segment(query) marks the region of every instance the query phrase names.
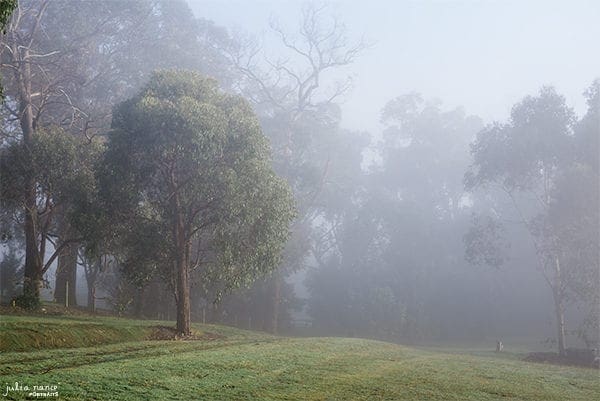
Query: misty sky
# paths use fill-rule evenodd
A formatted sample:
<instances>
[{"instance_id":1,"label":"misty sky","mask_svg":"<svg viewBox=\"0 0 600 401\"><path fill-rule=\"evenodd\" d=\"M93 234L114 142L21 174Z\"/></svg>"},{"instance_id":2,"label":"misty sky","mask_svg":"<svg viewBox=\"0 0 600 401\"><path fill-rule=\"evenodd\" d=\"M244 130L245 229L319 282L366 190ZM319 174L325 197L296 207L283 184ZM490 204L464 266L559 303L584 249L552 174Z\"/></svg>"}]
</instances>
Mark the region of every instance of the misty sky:
<instances>
[{"instance_id":1,"label":"misty sky","mask_svg":"<svg viewBox=\"0 0 600 401\"><path fill-rule=\"evenodd\" d=\"M600 1L420 1L332 1L332 10L345 23L351 38L358 40L362 35L374 43L348 71L353 77L354 88L344 99L344 126L372 131L377 129L380 110L387 100L401 94L417 90L427 98L438 97L448 107L463 105L468 113L479 115L487 122L508 117L511 106L526 94L534 94L543 84L555 85L580 115L586 108L582 93L596 77L600 77L600 50L598 46L600 35ZM218 25L255 35L269 41L268 29L269 19L275 17L292 32L300 18L301 1L188 0L195 14L214 21Z\"/></svg>"}]
</instances>

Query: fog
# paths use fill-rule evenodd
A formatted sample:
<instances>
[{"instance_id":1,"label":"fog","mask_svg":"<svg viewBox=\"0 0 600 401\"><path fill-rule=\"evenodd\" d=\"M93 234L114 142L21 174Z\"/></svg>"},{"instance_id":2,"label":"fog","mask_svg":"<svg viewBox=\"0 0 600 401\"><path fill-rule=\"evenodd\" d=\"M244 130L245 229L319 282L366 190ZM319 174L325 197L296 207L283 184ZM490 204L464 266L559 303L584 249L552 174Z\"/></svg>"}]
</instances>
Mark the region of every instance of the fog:
<instances>
[{"instance_id":1,"label":"fog","mask_svg":"<svg viewBox=\"0 0 600 401\"><path fill-rule=\"evenodd\" d=\"M327 4L326 21L338 20L344 25L349 43L366 42L368 46L353 63L327 75L326 84L351 77L352 86L338 101L341 107L341 126L347 129L368 132L370 148L363 151L363 169L380 163L382 134L387 127L381 121L382 111L387 102L400 95L417 92L425 99L439 102L443 111L458 109L481 119L481 126L497 121L509 120L512 107L525 96L537 93L542 86L553 86L579 117L589 110L583 93L600 71L600 53L593 51L600 33L600 4L588 1L566 2L414 1L376 1L372 2L340 1ZM458 263L455 267L434 266L435 271L428 284L448 293L442 302L434 307L437 312L435 319L466 322L466 327L449 329L453 338L515 337L531 346L539 347L553 338L554 326L552 295L536 270L535 251L528 243L527 234L517 230L512 238L523 238L524 244L513 243L508 262L498 269ZM189 1L196 16L209 19L241 36L250 37L261 43L266 59L276 59L287 52L269 26L276 20L292 35L298 32L304 1L270 1L250 2L228 1ZM303 269L289 277L299 297L309 299L311 294L306 288L307 270ZM450 236L457 240L454 258L459 259L465 227L456 227ZM470 159L468 144L463 142L457 156L466 170ZM476 128L463 133L467 138L450 139L449 143L475 139ZM580 321L585 314L571 304L573 320ZM312 319L305 309L291 314L299 319ZM339 310L333 309L323 321L340 319ZM322 291L335 293L335 287L349 284L341 281ZM432 247L431 253L440 249L425 239L423 245ZM307 261L308 269L314 268L314 261ZM456 172L454 179L462 179L461 172ZM410 247L404 251L411 255L415 250ZM423 302L432 301L425 295ZM519 220L513 215L506 219ZM346 335L355 329L347 328ZM424 159L425 164L434 160Z\"/></svg>"},{"instance_id":2,"label":"fog","mask_svg":"<svg viewBox=\"0 0 600 401\"><path fill-rule=\"evenodd\" d=\"M593 51L600 32L597 22L600 17L600 5L594 1L392 1L377 0L368 2L354 1L329 2L330 16L337 16L346 26L349 38L356 40L364 38L373 46L342 72L353 78L353 89L346 95L343 104L343 125L348 128L371 131L378 131L380 111L387 101L399 94L417 91L427 98L440 98L448 108L463 106L468 112L479 116L486 122L507 119L511 106L527 94L533 93L544 85L554 85L580 115L586 111L586 103L581 94L600 70L600 53ZM281 20L291 31L299 25L303 1L205 1L189 0L190 6L196 16L209 19L231 30L258 37L276 48L278 44L269 27L271 19Z\"/></svg>"},{"instance_id":3,"label":"fog","mask_svg":"<svg viewBox=\"0 0 600 401\"><path fill-rule=\"evenodd\" d=\"M552 349L564 354L569 347L598 348L600 329L599 213L600 63L600 2L588 1L345 1L326 3L291 1L143 1L75 2L71 14L62 14L60 0L39 11L34 1L23 1L23 19L14 19L2 37L3 126L0 147L2 154L2 303L45 300L146 319L176 320L178 334L191 335L190 322L215 323L296 336L360 337L420 345L476 344L491 350L499 340L516 349ZM33 58L40 73L22 66ZM39 31L31 16L41 14Z\"/></svg>"}]
</instances>

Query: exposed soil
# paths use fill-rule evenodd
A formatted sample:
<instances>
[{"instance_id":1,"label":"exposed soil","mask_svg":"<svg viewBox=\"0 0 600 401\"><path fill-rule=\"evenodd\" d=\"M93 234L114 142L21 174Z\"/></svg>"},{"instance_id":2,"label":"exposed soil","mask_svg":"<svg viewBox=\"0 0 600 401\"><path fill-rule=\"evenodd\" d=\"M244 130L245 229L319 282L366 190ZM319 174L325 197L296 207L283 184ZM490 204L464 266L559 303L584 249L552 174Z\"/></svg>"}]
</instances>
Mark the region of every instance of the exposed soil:
<instances>
[{"instance_id":1,"label":"exposed soil","mask_svg":"<svg viewBox=\"0 0 600 401\"><path fill-rule=\"evenodd\" d=\"M221 339L226 337L215 333L205 332L201 332L201 334L197 334L193 333L189 336L181 336L177 333L175 328L170 326L153 326L152 331L149 337L150 340L195 340L208 341Z\"/></svg>"}]
</instances>

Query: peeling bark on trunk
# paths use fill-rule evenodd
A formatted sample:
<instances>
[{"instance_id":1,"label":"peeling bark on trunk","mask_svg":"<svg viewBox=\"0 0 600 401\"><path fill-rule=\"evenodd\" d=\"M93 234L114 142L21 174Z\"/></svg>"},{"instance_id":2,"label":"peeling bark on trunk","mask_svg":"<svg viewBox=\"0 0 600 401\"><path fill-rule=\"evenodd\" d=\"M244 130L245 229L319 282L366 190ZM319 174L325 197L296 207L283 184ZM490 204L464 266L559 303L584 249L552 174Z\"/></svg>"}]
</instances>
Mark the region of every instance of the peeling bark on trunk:
<instances>
[{"instance_id":1,"label":"peeling bark on trunk","mask_svg":"<svg viewBox=\"0 0 600 401\"><path fill-rule=\"evenodd\" d=\"M43 262L38 243L39 239L39 234L37 230L37 214L38 214L36 194L36 183L34 177L29 177L26 181L24 190L25 194L24 227L26 251L25 256L24 282L23 291L24 295L39 299L42 285L42 276ZM20 125L23 135L23 142L26 147L33 142L34 128L33 112L31 101L31 68L29 63L25 63L21 69L15 71L15 77L18 84L18 94L20 118ZM27 49L22 50L15 47L11 50L25 59L29 53Z\"/></svg>"}]
</instances>

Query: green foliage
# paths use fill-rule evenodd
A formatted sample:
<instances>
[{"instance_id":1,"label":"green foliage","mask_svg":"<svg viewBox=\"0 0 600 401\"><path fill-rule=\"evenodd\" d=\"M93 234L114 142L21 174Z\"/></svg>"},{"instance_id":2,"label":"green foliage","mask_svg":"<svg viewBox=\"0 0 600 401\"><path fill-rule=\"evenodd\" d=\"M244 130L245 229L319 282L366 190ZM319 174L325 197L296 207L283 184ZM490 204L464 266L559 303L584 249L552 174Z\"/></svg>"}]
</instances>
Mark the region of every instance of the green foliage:
<instances>
[{"instance_id":1,"label":"green foliage","mask_svg":"<svg viewBox=\"0 0 600 401\"><path fill-rule=\"evenodd\" d=\"M5 29L8 22L13 11L17 5L17 0L2 0L0 3L0 31L5 34ZM2 85L0 83L0 102L4 98ZM1 74L0 77L1 80Z\"/></svg>"},{"instance_id":2,"label":"green foliage","mask_svg":"<svg viewBox=\"0 0 600 401\"><path fill-rule=\"evenodd\" d=\"M2 0L0 3L0 30L4 30L8 22L13 11L17 5L17 0Z\"/></svg>"},{"instance_id":3,"label":"green foliage","mask_svg":"<svg viewBox=\"0 0 600 401\"><path fill-rule=\"evenodd\" d=\"M23 272L21 267L22 258L17 253L14 246L9 245L8 250L3 252L2 256L2 260L0 260L0 291L1 297L0 302L4 302L13 298L22 280Z\"/></svg>"},{"instance_id":4,"label":"green foliage","mask_svg":"<svg viewBox=\"0 0 600 401\"><path fill-rule=\"evenodd\" d=\"M544 259L548 259L551 271L557 253L555 235L549 228L548 213L558 178L571 162L575 154L572 134L576 121L575 114L565 103L565 99L552 88L544 87L536 97L528 96L514 106L509 123L489 125L480 131L471 147L473 163L466 173L464 180L466 189L473 192L481 188L487 189L495 199L506 199L511 205L520 222L524 224L533 240L542 268L546 269ZM477 217L465 239L467 247L467 255L471 261L486 262L497 267L505 260L505 246L502 246L501 226L497 219ZM495 207L494 214L505 220L511 212ZM524 193L538 201L529 203L523 198Z\"/></svg>"},{"instance_id":5,"label":"green foliage","mask_svg":"<svg viewBox=\"0 0 600 401\"><path fill-rule=\"evenodd\" d=\"M0 167L2 171L2 179L0 183L0 200L3 206L18 213L20 208L24 203L25 186L29 179L34 179L37 184L38 198L40 213L49 213L59 205L64 208L61 212L73 219L82 219L91 195L95 189L94 169L96 161L100 153L100 146L94 142L90 143L74 136L56 127L51 127L47 129L39 129L34 136L32 143L26 146L23 142L14 142L0 151Z\"/></svg>"},{"instance_id":6,"label":"green foliage","mask_svg":"<svg viewBox=\"0 0 600 401\"><path fill-rule=\"evenodd\" d=\"M528 96L513 107L510 120L507 124L493 124L480 131L471 147L473 158L473 167L465 176L466 189L472 189L492 183L497 183L510 190L525 190L536 189L543 177L553 175L555 167L572 157L572 146L571 135L576 119L573 110L566 106L564 97L560 95L552 87L544 87L537 97Z\"/></svg>"},{"instance_id":7,"label":"green foliage","mask_svg":"<svg viewBox=\"0 0 600 401\"><path fill-rule=\"evenodd\" d=\"M552 200L548 209L547 229L552 231L561 250L568 289L572 298L582 304L586 315L582 324L577 330L579 336L591 347L596 347L600 342L600 226L600 186L598 182L600 175L600 155L598 151L600 144L600 80L596 80L586 92L589 107L587 112L575 127L574 138L574 156L559 172L552 191Z\"/></svg>"},{"instance_id":8,"label":"green foliage","mask_svg":"<svg viewBox=\"0 0 600 401\"><path fill-rule=\"evenodd\" d=\"M600 134L600 124L598 118L598 82L587 93L590 110L581 121L577 121L575 114L566 104L565 99L552 88L544 87L536 97L528 96L514 106L508 123L491 125L479 132L472 146L473 164L464 176L467 190L486 189L496 205L503 200L512 206L512 212L506 208L492 206L491 211L498 219L508 220L515 215L526 231L540 272L552 291L557 324L559 352L565 353L564 312L566 303L578 298L590 305L598 305L597 286L590 283L598 282L598 257L600 237L598 233L598 138ZM490 231L489 223L486 231L484 225L474 226L466 238L468 256L479 254L478 259L497 266L505 259L502 255L489 255L500 249L498 230ZM591 314L598 316L598 307L593 306Z\"/></svg>"},{"instance_id":9,"label":"green foliage","mask_svg":"<svg viewBox=\"0 0 600 401\"><path fill-rule=\"evenodd\" d=\"M466 260L474 265L487 266L498 268L507 260L506 250L511 245L505 241L505 228L498 220L489 216L473 215L470 229L464 236Z\"/></svg>"},{"instance_id":10,"label":"green foliage","mask_svg":"<svg viewBox=\"0 0 600 401\"><path fill-rule=\"evenodd\" d=\"M33 295L35 294L24 293L24 294L18 296L11 301L11 304L14 303L14 305L20 308L27 310L38 310L41 306L41 302L38 296Z\"/></svg>"},{"instance_id":11,"label":"green foliage","mask_svg":"<svg viewBox=\"0 0 600 401\"><path fill-rule=\"evenodd\" d=\"M294 214L292 198L287 185L272 172L268 144L250 107L243 99L220 92L214 80L187 71L164 71L156 73L136 97L119 105L115 111L102 173L102 192L115 221L124 222L120 226L125 246L123 250L129 274L137 275L140 268L155 266L144 275L150 278L158 269L170 283L173 278L173 262L180 252L174 231L178 221L182 222L182 227L193 248L190 258L202 255L198 260L202 267L202 281L222 283L223 289L236 287L275 268L279 260L281 249L288 235L288 226ZM144 235L145 243L138 241L138 235ZM189 267L195 267L193 258Z\"/></svg>"}]
</instances>

